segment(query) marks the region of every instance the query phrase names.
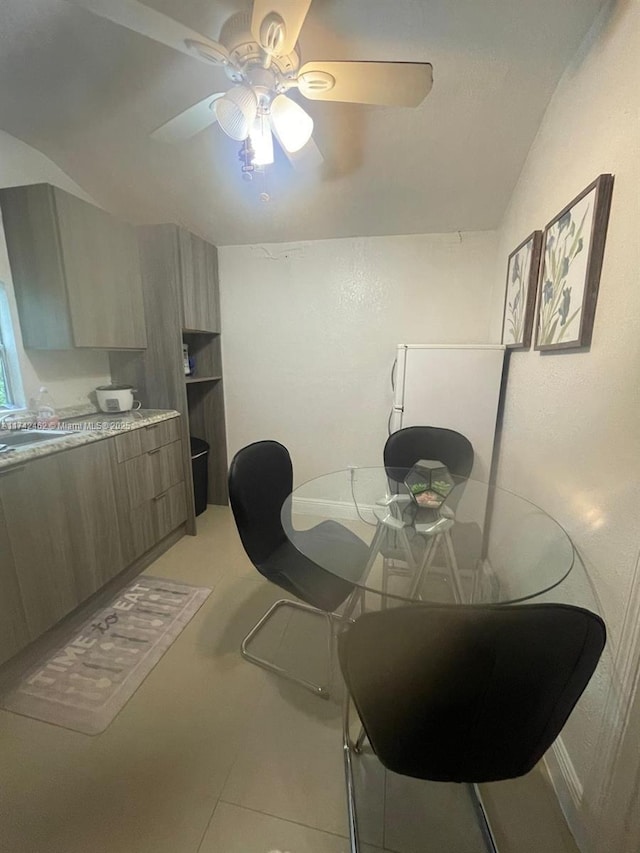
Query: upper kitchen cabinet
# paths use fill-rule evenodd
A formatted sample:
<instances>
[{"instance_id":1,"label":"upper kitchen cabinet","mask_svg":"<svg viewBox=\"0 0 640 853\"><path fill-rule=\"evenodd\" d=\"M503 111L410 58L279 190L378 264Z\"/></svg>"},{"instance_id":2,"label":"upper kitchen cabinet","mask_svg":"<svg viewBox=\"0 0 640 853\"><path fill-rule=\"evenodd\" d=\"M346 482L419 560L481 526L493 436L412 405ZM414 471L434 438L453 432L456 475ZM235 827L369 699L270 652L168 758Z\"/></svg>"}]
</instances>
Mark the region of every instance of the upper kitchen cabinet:
<instances>
[{"instance_id":1,"label":"upper kitchen cabinet","mask_svg":"<svg viewBox=\"0 0 640 853\"><path fill-rule=\"evenodd\" d=\"M183 324L184 330L220 333L220 318L217 251L215 246L179 227L177 230L182 298Z\"/></svg>"},{"instance_id":2,"label":"upper kitchen cabinet","mask_svg":"<svg viewBox=\"0 0 640 853\"><path fill-rule=\"evenodd\" d=\"M135 229L104 211L48 184L0 189L0 202L24 345L30 349L53 350L77 348L122 349L145 349L146 337L139 256Z\"/></svg>"}]
</instances>

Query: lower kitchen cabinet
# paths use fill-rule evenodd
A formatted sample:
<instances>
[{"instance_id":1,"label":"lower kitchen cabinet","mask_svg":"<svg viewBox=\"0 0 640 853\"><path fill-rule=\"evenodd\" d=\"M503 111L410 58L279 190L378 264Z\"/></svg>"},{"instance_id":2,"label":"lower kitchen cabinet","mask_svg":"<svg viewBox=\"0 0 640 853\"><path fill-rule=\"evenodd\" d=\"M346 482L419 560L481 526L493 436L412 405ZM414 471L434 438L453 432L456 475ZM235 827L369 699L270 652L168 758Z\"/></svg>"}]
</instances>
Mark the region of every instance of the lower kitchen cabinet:
<instances>
[{"instance_id":1,"label":"lower kitchen cabinet","mask_svg":"<svg viewBox=\"0 0 640 853\"><path fill-rule=\"evenodd\" d=\"M0 469L0 664L20 651L183 524L188 516L180 424L177 419L159 423L160 429L141 428L121 436L109 438L39 458L11 468Z\"/></svg>"},{"instance_id":2,"label":"lower kitchen cabinet","mask_svg":"<svg viewBox=\"0 0 640 853\"><path fill-rule=\"evenodd\" d=\"M121 525L123 546L128 562L132 562L186 521L187 513L186 497L184 483L180 483L153 497L127 512L127 521Z\"/></svg>"},{"instance_id":3,"label":"lower kitchen cabinet","mask_svg":"<svg viewBox=\"0 0 640 853\"><path fill-rule=\"evenodd\" d=\"M9 540L9 536L3 509L0 503L0 663L2 663L22 648L30 641L30 637L20 592L14 559Z\"/></svg>"},{"instance_id":4,"label":"lower kitchen cabinet","mask_svg":"<svg viewBox=\"0 0 640 853\"><path fill-rule=\"evenodd\" d=\"M60 475L60 456L56 454L2 472L0 479L0 494L8 536L30 639L35 639L77 606L79 600L77 592L66 497Z\"/></svg>"},{"instance_id":5,"label":"lower kitchen cabinet","mask_svg":"<svg viewBox=\"0 0 640 853\"><path fill-rule=\"evenodd\" d=\"M184 471L184 455L178 419L173 419L136 432L140 434L136 443L132 440L134 434L120 436L115 439L117 463L115 467L115 475L118 493L123 497L120 503L120 527L123 549L126 562L132 562L186 521L187 513L186 487Z\"/></svg>"},{"instance_id":6,"label":"lower kitchen cabinet","mask_svg":"<svg viewBox=\"0 0 640 853\"><path fill-rule=\"evenodd\" d=\"M106 440L87 445L62 453L57 457L60 462L59 476L65 498L68 531L77 600L82 601L98 590L126 567L119 534L116 490L111 471L111 463L113 452L112 441Z\"/></svg>"}]
</instances>

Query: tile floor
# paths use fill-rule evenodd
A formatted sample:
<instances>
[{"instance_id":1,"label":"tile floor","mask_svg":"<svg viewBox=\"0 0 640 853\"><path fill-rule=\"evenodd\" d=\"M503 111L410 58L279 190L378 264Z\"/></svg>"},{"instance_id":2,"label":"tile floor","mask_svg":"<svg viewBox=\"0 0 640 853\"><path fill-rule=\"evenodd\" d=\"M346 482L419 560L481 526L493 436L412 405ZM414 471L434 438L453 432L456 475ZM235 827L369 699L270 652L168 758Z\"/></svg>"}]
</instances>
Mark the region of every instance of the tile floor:
<instances>
[{"instance_id":1,"label":"tile floor","mask_svg":"<svg viewBox=\"0 0 640 853\"><path fill-rule=\"evenodd\" d=\"M348 853L339 700L326 702L241 660L238 650L241 638L281 593L259 577L243 553L228 508L211 507L199 520L199 537L184 537L147 570L154 575L212 587L212 595L103 735L90 737L0 710L0 853ZM358 769L363 853L485 853L464 787L423 784L384 773L371 754L363 756ZM487 786L486 795L502 853L577 853L541 771L515 783ZM278 655L281 664L322 672L322 620L282 613L261 641L261 654Z\"/></svg>"}]
</instances>

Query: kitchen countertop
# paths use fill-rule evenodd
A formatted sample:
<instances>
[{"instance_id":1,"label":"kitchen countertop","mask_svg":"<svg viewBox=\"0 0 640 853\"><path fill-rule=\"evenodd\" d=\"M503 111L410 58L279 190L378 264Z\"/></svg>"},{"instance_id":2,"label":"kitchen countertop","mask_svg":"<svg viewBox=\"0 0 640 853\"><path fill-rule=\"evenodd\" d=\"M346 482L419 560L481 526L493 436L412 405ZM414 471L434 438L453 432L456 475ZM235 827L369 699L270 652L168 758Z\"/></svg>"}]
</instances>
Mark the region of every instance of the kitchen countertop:
<instances>
[{"instance_id":1,"label":"kitchen countertop","mask_svg":"<svg viewBox=\"0 0 640 853\"><path fill-rule=\"evenodd\" d=\"M63 418L56 430L70 430L66 435L55 435L49 440L23 446L4 452L0 452L0 470L25 463L34 459L80 446L96 441L116 436L126 432L144 427L179 416L176 410L141 410L115 414L93 413L79 417ZM4 430L0 423L0 445Z\"/></svg>"}]
</instances>

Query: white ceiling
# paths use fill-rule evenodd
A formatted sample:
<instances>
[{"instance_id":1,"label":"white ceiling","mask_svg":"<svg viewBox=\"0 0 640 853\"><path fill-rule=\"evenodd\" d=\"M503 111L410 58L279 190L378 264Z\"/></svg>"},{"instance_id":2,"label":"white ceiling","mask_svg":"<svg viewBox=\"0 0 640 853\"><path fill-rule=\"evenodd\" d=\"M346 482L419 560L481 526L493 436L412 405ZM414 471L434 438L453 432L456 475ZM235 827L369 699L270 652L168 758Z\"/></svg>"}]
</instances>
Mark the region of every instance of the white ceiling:
<instances>
[{"instance_id":1,"label":"white ceiling","mask_svg":"<svg viewBox=\"0 0 640 853\"><path fill-rule=\"evenodd\" d=\"M149 132L191 104L228 85L223 73L58 0L2 0L0 7L0 129L18 137L49 156L100 203L136 222L178 221L220 245L351 236L494 229L499 223L545 108L559 78L604 0L314 0L299 43L303 59L359 59L432 61L434 68L434 90L417 110L304 102L316 122L315 138L326 159L323 175L301 176L286 163L278 163L265 187L242 182L237 157L239 146L214 126L186 143L171 147L148 138ZM146 0L147 4L216 39L227 16L248 6L243 0ZM257 198L264 188L272 195L267 205Z\"/></svg>"}]
</instances>

